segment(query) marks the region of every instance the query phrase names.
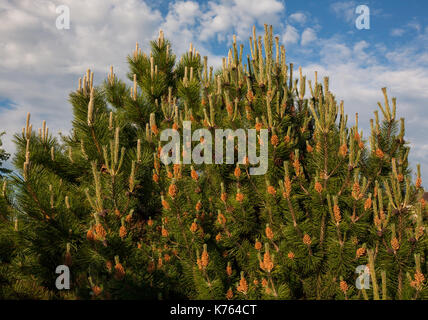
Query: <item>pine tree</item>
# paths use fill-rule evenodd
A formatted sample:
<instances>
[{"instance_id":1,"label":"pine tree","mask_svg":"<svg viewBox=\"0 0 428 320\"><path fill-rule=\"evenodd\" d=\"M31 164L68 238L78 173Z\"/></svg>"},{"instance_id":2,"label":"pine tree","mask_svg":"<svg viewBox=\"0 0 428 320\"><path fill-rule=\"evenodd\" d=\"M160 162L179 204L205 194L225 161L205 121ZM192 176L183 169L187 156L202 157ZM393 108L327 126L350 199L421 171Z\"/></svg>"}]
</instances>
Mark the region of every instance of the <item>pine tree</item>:
<instances>
[{"instance_id":1,"label":"pine tree","mask_svg":"<svg viewBox=\"0 0 428 320\"><path fill-rule=\"evenodd\" d=\"M15 243L10 236L12 233L12 221L11 216L12 212L7 193L7 182L6 177L2 176L1 174L7 172L1 166L3 161L7 160L9 156L4 149L0 148L0 180L2 186L0 200L0 298L4 298L8 297L8 289L10 290L11 281L10 280L9 274L11 267L11 263L14 256L14 249ZM0 137L4 134L5 133L1 133ZM0 147L2 143L0 139Z\"/></svg>"},{"instance_id":2,"label":"pine tree","mask_svg":"<svg viewBox=\"0 0 428 320\"><path fill-rule=\"evenodd\" d=\"M10 173L11 171L2 167L3 163L3 162L8 160L10 156L2 147L2 143L1 138L4 134L4 132L0 132L0 178L5 174Z\"/></svg>"},{"instance_id":3,"label":"pine tree","mask_svg":"<svg viewBox=\"0 0 428 320\"><path fill-rule=\"evenodd\" d=\"M338 102L329 87L329 79L308 81L300 68L297 79L293 73L294 65L286 63L285 49L273 35L272 27L265 26L265 37L257 36L254 28L250 43L251 54L243 61L243 45L238 46L235 38L221 69L215 72L193 47L177 61L161 31L158 39L151 42L151 52L145 55L138 46L128 58L130 86L116 77L112 67L107 79L98 87L93 85L94 74L89 70L79 81L79 88L69 96L73 109L73 130L60 140L51 136L44 122L38 133L33 132L29 116L21 134L15 136L18 151L14 161L21 174L15 178L17 208L23 213L24 230L17 232L26 245L26 254L33 259L35 279L55 298L132 299L150 298L229 299L427 299L426 270L426 211L419 165L415 183L408 163L409 147L405 137L404 119L396 120L396 98L390 99L383 88L384 101L371 124L371 134L365 139L355 116L355 125L349 126L343 102ZM266 175L251 175L248 158L234 154L234 164L165 164L162 160L161 130L170 129L183 133L185 121L190 121L193 132L204 127L214 135L214 129L255 129L258 134L257 152L268 147L268 169ZM72 276L72 289L64 293L55 289L55 267L62 264L69 265ZM371 279L370 288L359 290L356 282L358 265ZM211 142L200 136L189 146L206 152ZM262 146L264 131L268 132L267 146ZM179 155L183 160L189 149L183 148Z\"/></svg>"},{"instance_id":4,"label":"pine tree","mask_svg":"<svg viewBox=\"0 0 428 320\"><path fill-rule=\"evenodd\" d=\"M1 175L1 173L6 173L2 167L1 169L2 162L7 160L9 156L4 149L0 148L0 180L2 187L0 199L0 285L0 298L6 298L8 295L5 288L10 285L10 279L8 276L9 271L14 252L14 247L15 243L12 241L10 236L12 227L11 212L12 212L10 204L9 206L6 190L7 184L6 178ZM0 141L0 147L2 144L0 139ZM3 132L0 137L4 134Z\"/></svg>"},{"instance_id":5,"label":"pine tree","mask_svg":"<svg viewBox=\"0 0 428 320\"><path fill-rule=\"evenodd\" d=\"M19 235L19 230L23 223L18 219L19 215L18 210L15 210L13 188L10 177L0 175L0 277L0 299L45 299L49 298L49 293L46 289L39 285L38 281L32 277L30 272L33 262L31 256L26 255L25 247L25 243ZM4 150L0 148L0 159L4 161L8 160L9 154ZM0 173L11 174L10 170L0 168Z\"/></svg>"}]
</instances>

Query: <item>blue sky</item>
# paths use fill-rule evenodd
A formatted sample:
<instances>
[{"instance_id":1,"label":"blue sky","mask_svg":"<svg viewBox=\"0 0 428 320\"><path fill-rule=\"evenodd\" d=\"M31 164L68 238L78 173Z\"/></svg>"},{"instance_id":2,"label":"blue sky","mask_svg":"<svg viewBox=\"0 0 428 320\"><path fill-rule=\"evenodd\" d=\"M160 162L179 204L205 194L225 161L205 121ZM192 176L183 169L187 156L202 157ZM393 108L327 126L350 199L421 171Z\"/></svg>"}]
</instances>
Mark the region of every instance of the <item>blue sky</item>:
<instances>
[{"instance_id":1,"label":"blue sky","mask_svg":"<svg viewBox=\"0 0 428 320\"><path fill-rule=\"evenodd\" d=\"M428 97L428 2L419 0L373 0L369 1L301 0L243 0L177 1L109 0L2 0L0 4L0 131L7 130L4 145L10 153L15 150L10 137L23 126L27 112L31 112L33 127L37 128L46 119L52 133L70 130L71 108L67 101L68 93L76 88L78 78L89 68L95 71L95 82L99 84L106 76L110 65L114 65L116 74L123 77L127 70L125 58L133 49L137 40L146 51L148 41L156 37L161 28L172 42L176 54L185 51L191 42L202 55L207 55L211 65L219 66L231 43L234 33L247 49L252 25L256 25L259 34L263 34L263 23L273 24L274 31L286 48L288 61L302 67L310 79L316 69L321 76L330 76L332 91L343 101L352 126L355 112L359 112L361 128L367 129L377 102L382 100L381 87L387 87L391 97L398 97L398 116L406 117L407 139L412 142L411 164L422 163L423 179L428 181L428 142L425 137L428 125L427 105ZM69 6L71 26L69 30L59 30L55 28L56 7L63 4ZM355 25L356 16L355 10L358 5L367 5L370 10L370 30L358 30Z\"/></svg>"}]
</instances>

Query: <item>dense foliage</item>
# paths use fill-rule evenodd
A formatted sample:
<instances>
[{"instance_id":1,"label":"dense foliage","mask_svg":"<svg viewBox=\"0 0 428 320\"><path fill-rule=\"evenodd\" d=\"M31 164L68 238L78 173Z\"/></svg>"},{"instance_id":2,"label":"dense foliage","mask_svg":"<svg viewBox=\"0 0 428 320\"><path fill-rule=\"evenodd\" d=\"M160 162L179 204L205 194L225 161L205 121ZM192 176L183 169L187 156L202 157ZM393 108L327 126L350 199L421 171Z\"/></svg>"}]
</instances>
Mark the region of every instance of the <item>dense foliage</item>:
<instances>
[{"instance_id":1,"label":"dense foliage","mask_svg":"<svg viewBox=\"0 0 428 320\"><path fill-rule=\"evenodd\" d=\"M2 143L1 138L4 134L4 132L0 132L0 178L5 174L10 173L10 170L6 169L2 167L3 163L3 162L8 160L10 156L2 147Z\"/></svg>"},{"instance_id":2,"label":"dense foliage","mask_svg":"<svg viewBox=\"0 0 428 320\"><path fill-rule=\"evenodd\" d=\"M29 115L23 132L14 136L18 150L13 161L19 173L10 184L14 195L10 197L6 185L0 198L1 232L1 259L8 271L0 270L0 280L7 283L0 292L1 297L18 298L27 295L33 298L88 299L378 299L428 299L428 290L424 276L427 272L427 217L419 169L413 184L408 161L409 147L404 137L404 119L396 120L396 99L390 100L383 88L384 100L371 123L371 132L365 139L356 119L350 126L343 106L330 91L328 79L307 81L300 68L297 79L293 74L293 64L287 64L285 50L272 35L272 28L266 26L264 39L254 32L250 40L251 54L244 61L242 45L238 47L235 39L222 68L215 72L193 47L177 61L162 33L151 44L151 52L145 55L139 47L128 57L130 86L115 76L112 68L107 79L98 87L93 86L93 73L89 70L79 82L79 88L69 95L73 111L73 130L60 141L49 133L45 122L38 132L32 131ZM182 134L184 121L190 121L193 131L203 127L214 134L215 129L256 129L259 134L258 151L263 140L262 129L268 129L268 169L266 175L250 175L248 159L234 156L234 164L164 164L161 160L161 131L171 127ZM56 267L63 264L70 266L71 289L60 291L55 288ZM371 288L358 289L356 267L366 265ZM191 142L192 147L207 151L207 138Z\"/></svg>"}]
</instances>

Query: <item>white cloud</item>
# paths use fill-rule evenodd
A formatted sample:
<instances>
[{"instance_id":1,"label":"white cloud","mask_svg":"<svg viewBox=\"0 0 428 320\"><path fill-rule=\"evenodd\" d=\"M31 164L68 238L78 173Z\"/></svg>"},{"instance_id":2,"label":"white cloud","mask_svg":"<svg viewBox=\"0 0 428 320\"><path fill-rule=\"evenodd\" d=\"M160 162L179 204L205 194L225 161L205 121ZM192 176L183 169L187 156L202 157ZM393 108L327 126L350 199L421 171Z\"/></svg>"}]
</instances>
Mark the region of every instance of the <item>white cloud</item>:
<instances>
[{"instance_id":1,"label":"white cloud","mask_svg":"<svg viewBox=\"0 0 428 320\"><path fill-rule=\"evenodd\" d=\"M294 23L298 23L303 24L307 21L307 17L304 13L300 12L296 12L298 13L291 14L289 17L290 22Z\"/></svg>"},{"instance_id":2,"label":"white cloud","mask_svg":"<svg viewBox=\"0 0 428 320\"><path fill-rule=\"evenodd\" d=\"M393 28L390 33L392 37L393 36L396 37L400 37L404 35L405 34L410 34L414 35L415 34L424 36L424 35L428 34L427 30L426 30L428 27L426 27L424 31L423 28L421 24L415 19L413 19L413 20L406 24L401 26L400 28Z\"/></svg>"},{"instance_id":3,"label":"white cloud","mask_svg":"<svg viewBox=\"0 0 428 320\"><path fill-rule=\"evenodd\" d=\"M403 35L405 32L405 30L400 28L395 28L393 29L392 29L390 34L393 36L399 37Z\"/></svg>"},{"instance_id":4,"label":"white cloud","mask_svg":"<svg viewBox=\"0 0 428 320\"><path fill-rule=\"evenodd\" d=\"M318 39L315 31L313 28L306 28L302 34L301 39L301 45L304 46Z\"/></svg>"},{"instance_id":5,"label":"white cloud","mask_svg":"<svg viewBox=\"0 0 428 320\"><path fill-rule=\"evenodd\" d=\"M282 39L285 45L286 44L294 44L298 42L300 36L296 28L290 25L287 25L284 33Z\"/></svg>"},{"instance_id":6,"label":"white cloud","mask_svg":"<svg viewBox=\"0 0 428 320\"><path fill-rule=\"evenodd\" d=\"M15 103L14 108L0 109L0 130L7 130L7 136L3 138L5 147L10 152L15 151L11 139L12 135L20 130L25 121L26 113L31 111L33 124L35 128L41 125L42 120L46 119L52 133L70 129L71 107L67 101L68 93L76 88L78 79L88 67L95 71L95 82L100 82L106 75L111 64L115 64L115 72L123 77L127 69L125 57L134 47L137 40L145 44L156 34L162 17L159 11L153 10L142 1L134 0L93 0L89 1L53 0L24 0L1 2L0 9L0 67L2 71L0 79L0 97L6 97ZM69 30L56 30L55 21L58 15L55 11L55 7L62 4L70 6L71 26Z\"/></svg>"},{"instance_id":7,"label":"white cloud","mask_svg":"<svg viewBox=\"0 0 428 320\"><path fill-rule=\"evenodd\" d=\"M419 24L416 20L411 22L407 25L407 26L412 29L413 29L418 32L420 32L422 29L422 27L420 23Z\"/></svg>"},{"instance_id":8,"label":"white cloud","mask_svg":"<svg viewBox=\"0 0 428 320\"><path fill-rule=\"evenodd\" d=\"M200 33L200 40L205 41L214 38L220 41L225 41L234 32L237 36L238 40L247 40L248 34L250 34L252 25L256 24L263 25L264 23L275 24L279 24L281 15L284 13L284 5L282 1L274 0L222 0L218 2L208 1L208 10L202 14ZM219 37L220 32L221 36Z\"/></svg>"},{"instance_id":9,"label":"white cloud","mask_svg":"<svg viewBox=\"0 0 428 320\"><path fill-rule=\"evenodd\" d=\"M190 42L196 38L193 31L196 27L197 19L201 14L198 2L188 1L179 1L174 3L170 4L169 11L164 21L160 27L164 30L165 36L169 39L171 39L174 47L174 51L183 52L187 50Z\"/></svg>"},{"instance_id":10,"label":"white cloud","mask_svg":"<svg viewBox=\"0 0 428 320\"><path fill-rule=\"evenodd\" d=\"M330 9L335 13L337 17L342 19L349 23L353 23L355 19L355 12L357 5L354 1L339 1L341 2L336 2L331 4Z\"/></svg>"},{"instance_id":11,"label":"white cloud","mask_svg":"<svg viewBox=\"0 0 428 320\"><path fill-rule=\"evenodd\" d=\"M123 48L132 48L137 40L145 42L152 38L162 18L159 11L154 11L143 2L136 0L112 0L108 1L98 0L87 1L55 0L50 1L44 0L34 1L24 0L3 5L0 14L2 20L0 55L5 58L0 60L0 66L9 70L18 68L22 71L29 69L33 72L43 72L49 69L49 73L54 73L62 74L66 71L75 72L89 66L95 66L104 67L114 61L118 61L118 57L123 54ZM70 7L71 25L70 30L58 30L55 26L55 20L57 16L55 9L60 3ZM15 28L16 23L20 28Z\"/></svg>"}]
</instances>

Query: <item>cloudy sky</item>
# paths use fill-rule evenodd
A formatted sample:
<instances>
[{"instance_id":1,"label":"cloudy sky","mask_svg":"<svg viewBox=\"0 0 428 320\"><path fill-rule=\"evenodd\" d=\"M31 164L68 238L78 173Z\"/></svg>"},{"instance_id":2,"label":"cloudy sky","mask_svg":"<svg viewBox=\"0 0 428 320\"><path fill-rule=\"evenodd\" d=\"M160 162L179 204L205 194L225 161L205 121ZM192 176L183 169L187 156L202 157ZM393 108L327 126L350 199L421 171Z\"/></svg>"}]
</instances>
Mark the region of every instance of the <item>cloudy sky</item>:
<instances>
[{"instance_id":1,"label":"cloudy sky","mask_svg":"<svg viewBox=\"0 0 428 320\"><path fill-rule=\"evenodd\" d=\"M66 132L70 129L71 108L67 100L70 91L76 89L78 79L88 67L95 71L95 83L101 82L106 76L110 65L114 65L116 73L122 78L126 71L126 57L133 49L137 40L145 50L149 40L154 39L161 28L172 42L174 51L181 54L192 42L200 53L208 56L210 65L218 66L231 43L233 33L247 48L251 27L255 24L261 35L265 23L271 24L287 50L288 61L302 66L311 79L315 69L323 76L331 76L331 90L342 100L353 124L354 113L359 112L361 126L366 129L378 101L382 101L381 87L387 87L391 96L398 97L398 117L406 117L407 137L412 143L411 160L413 165L422 163L424 176L428 182L428 54L428 2L417 0L371 0L367 1L303 0L222 0L194 1L100 0L0 0L0 131L5 130L4 145L9 152L15 151L10 137L23 126L27 112L31 112L33 126L37 127L46 119L51 132ZM356 29L357 5L366 4L370 9L370 30ZM70 10L70 29L56 29L57 7L65 4Z\"/></svg>"}]
</instances>

